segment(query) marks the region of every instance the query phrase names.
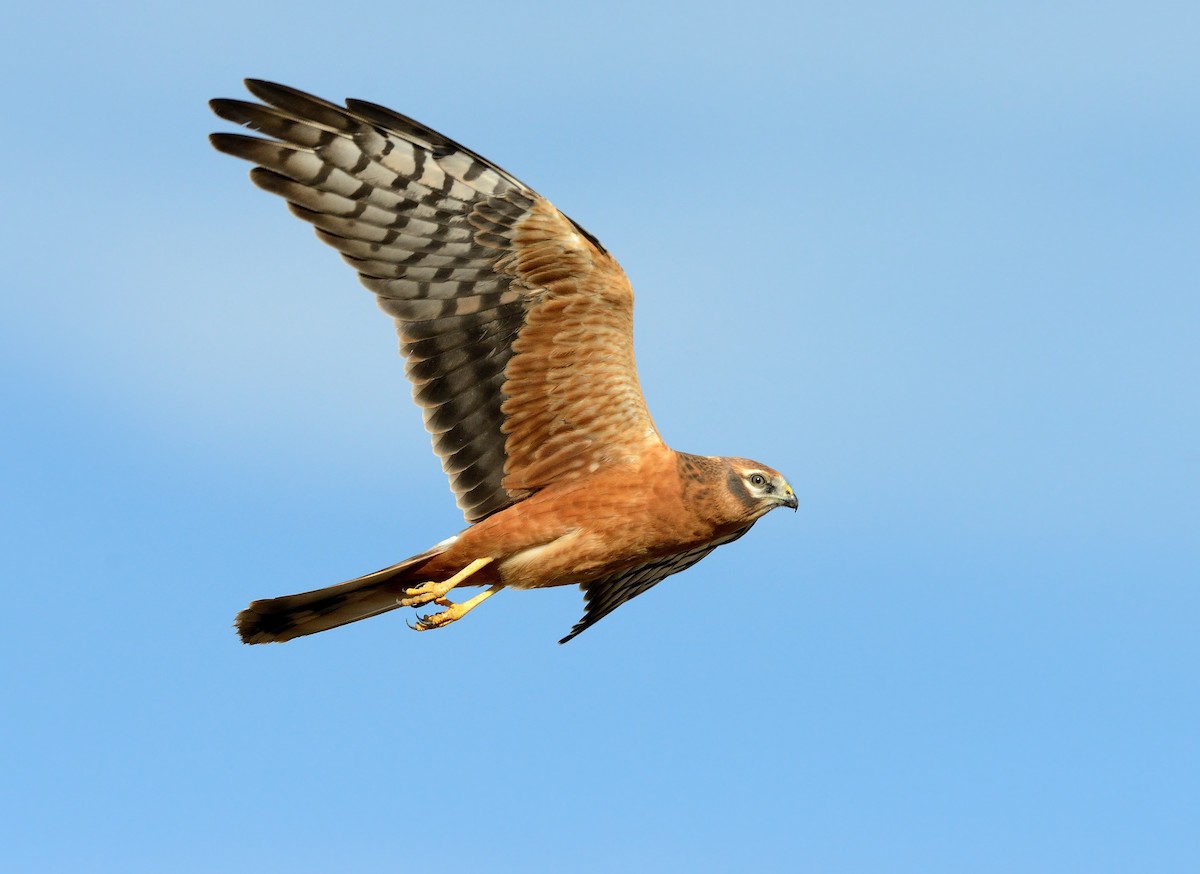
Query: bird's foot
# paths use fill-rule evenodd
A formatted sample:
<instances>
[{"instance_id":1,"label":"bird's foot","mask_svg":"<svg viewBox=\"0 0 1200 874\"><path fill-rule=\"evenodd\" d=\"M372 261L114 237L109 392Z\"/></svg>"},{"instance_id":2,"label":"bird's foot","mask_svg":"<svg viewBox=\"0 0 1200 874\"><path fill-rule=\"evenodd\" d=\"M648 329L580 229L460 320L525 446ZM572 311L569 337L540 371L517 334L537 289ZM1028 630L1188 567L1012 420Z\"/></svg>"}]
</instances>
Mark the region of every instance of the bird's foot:
<instances>
[{"instance_id":1,"label":"bird's foot","mask_svg":"<svg viewBox=\"0 0 1200 874\"><path fill-rule=\"evenodd\" d=\"M451 578L442 582L430 581L404 590L402 596L397 599L397 604L402 607L415 607L433 602L443 606L453 603L445 600L445 595L477 571L491 562L491 557L477 559Z\"/></svg>"},{"instance_id":2,"label":"bird's foot","mask_svg":"<svg viewBox=\"0 0 1200 874\"><path fill-rule=\"evenodd\" d=\"M454 603L443 597L435 598L432 602L447 608L443 611L425 616L418 616L415 624L409 624L412 629L419 631L425 631L445 626L461 618L485 600L503 588L503 584L497 584L468 600L460 603Z\"/></svg>"}]
</instances>

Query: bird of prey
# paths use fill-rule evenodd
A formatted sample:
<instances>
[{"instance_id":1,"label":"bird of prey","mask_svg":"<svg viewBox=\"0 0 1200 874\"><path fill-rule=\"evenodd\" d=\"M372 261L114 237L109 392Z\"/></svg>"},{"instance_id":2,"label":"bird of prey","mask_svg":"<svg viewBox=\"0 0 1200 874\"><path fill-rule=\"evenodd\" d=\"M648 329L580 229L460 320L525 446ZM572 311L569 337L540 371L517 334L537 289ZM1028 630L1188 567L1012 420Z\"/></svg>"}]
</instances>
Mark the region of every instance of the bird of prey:
<instances>
[{"instance_id":1,"label":"bird of prey","mask_svg":"<svg viewBox=\"0 0 1200 874\"><path fill-rule=\"evenodd\" d=\"M219 151L253 162L253 184L286 200L292 213L313 225L319 238L338 250L395 323L414 395L468 527L420 554L365 576L310 592L255 601L235 617L240 639L249 644L286 641L400 608L433 604L445 609L417 618L418 631L444 627L501 590L579 585L585 594L585 614L560 643L569 640L629 600L741 536L764 514L777 507L797 508L797 497L781 473L763 464L738 457L705 457L678 452L665 445L646 407L636 372L632 336L633 291L623 269L596 238L519 180L474 152L402 114L353 98L343 107L282 85L247 79L248 90L262 103L220 98L210 102L215 114L264 136L214 133L210 140ZM464 585L484 589L465 601L449 601L451 591Z\"/></svg>"}]
</instances>

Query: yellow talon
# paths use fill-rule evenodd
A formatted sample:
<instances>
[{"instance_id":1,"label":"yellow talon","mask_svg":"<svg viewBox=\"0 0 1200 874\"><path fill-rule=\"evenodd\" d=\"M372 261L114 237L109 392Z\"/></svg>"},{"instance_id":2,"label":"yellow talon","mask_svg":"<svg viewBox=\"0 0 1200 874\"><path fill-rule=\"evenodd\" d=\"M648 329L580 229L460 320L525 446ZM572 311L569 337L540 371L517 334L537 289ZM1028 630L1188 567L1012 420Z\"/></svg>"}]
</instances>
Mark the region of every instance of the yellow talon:
<instances>
[{"instance_id":1,"label":"yellow talon","mask_svg":"<svg viewBox=\"0 0 1200 874\"><path fill-rule=\"evenodd\" d=\"M415 625L409 626L418 631L425 631L445 626L461 618L485 600L503 588L504 584L497 584L464 602L455 603L443 598L438 598L435 603L448 608L440 612L425 616L419 616Z\"/></svg>"},{"instance_id":2,"label":"yellow talon","mask_svg":"<svg viewBox=\"0 0 1200 874\"><path fill-rule=\"evenodd\" d=\"M490 557L485 557L473 561L465 568L444 582L429 581L404 590L403 596L397 599L398 606L411 607L419 606L432 602L442 604L447 593L460 584L476 572L494 560Z\"/></svg>"}]
</instances>

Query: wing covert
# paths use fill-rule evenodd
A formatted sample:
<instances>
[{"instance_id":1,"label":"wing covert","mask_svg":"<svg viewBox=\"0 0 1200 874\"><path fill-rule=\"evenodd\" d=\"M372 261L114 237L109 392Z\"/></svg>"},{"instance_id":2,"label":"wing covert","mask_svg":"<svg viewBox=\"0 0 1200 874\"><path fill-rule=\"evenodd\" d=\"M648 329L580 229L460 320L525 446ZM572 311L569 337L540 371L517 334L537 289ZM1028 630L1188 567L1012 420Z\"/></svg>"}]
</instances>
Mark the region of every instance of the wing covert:
<instances>
[{"instance_id":1,"label":"wing covert","mask_svg":"<svg viewBox=\"0 0 1200 874\"><path fill-rule=\"evenodd\" d=\"M256 185L285 199L294 214L313 225L319 238L339 251L395 322L413 391L460 508L469 522L477 521L555 481L586 475L604 465L637 458L648 445L662 444L640 393L632 347L632 291L621 267L590 235L529 188L495 164L410 118L364 101L348 100L344 108L285 86L248 79L247 88L264 103L219 99L210 104L216 114L268 137L223 133L211 135L215 148L257 164L250 174Z\"/></svg>"}]
</instances>

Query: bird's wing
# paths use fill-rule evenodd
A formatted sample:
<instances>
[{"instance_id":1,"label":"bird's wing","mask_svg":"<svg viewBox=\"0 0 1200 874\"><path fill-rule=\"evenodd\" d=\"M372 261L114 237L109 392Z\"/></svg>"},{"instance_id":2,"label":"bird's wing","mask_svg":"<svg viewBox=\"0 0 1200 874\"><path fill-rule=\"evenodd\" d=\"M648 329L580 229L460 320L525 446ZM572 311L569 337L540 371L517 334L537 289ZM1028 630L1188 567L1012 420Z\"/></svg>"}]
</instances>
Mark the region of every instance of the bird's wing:
<instances>
[{"instance_id":1,"label":"bird's wing","mask_svg":"<svg viewBox=\"0 0 1200 874\"><path fill-rule=\"evenodd\" d=\"M638 458L649 447L662 445L638 384L632 344L632 290L622 269L598 241L527 186L482 157L409 118L370 103L348 99L345 108L280 85L248 79L247 88L264 103L219 99L211 102L216 114L270 138L218 133L211 138L216 149L258 164L250 173L255 185L286 198L293 213L314 225L319 238L336 248L395 321L414 394L460 507L469 522L477 521L554 482L585 476L607 464Z\"/></svg>"},{"instance_id":2,"label":"bird's wing","mask_svg":"<svg viewBox=\"0 0 1200 874\"><path fill-rule=\"evenodd\" d=\"M749 526L724 537L684 552L672 554L606 577L582 584L586 604L584 615L564 638L559 640L560 644L566 643L625 603L648 590L667 577L690 567L704 558L719 546L734 541L749 530Z\"/></svg>"}]
</instances>

